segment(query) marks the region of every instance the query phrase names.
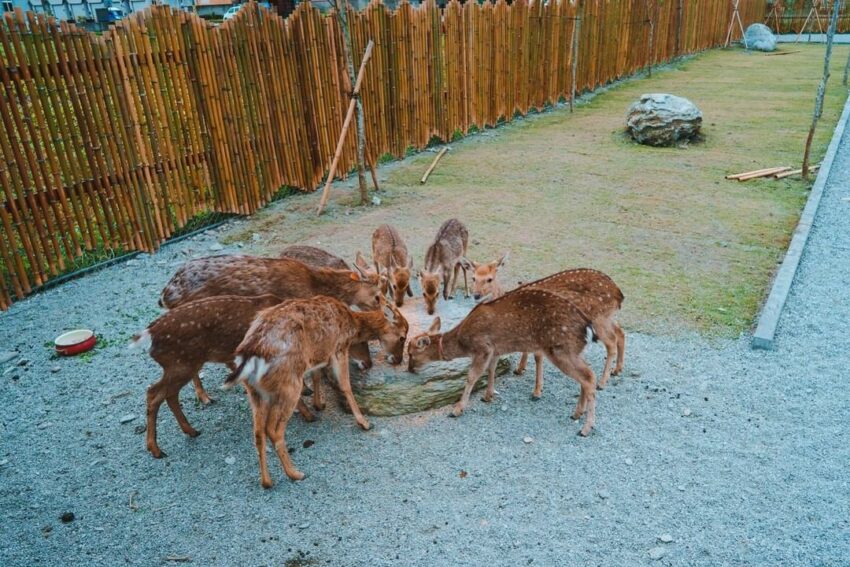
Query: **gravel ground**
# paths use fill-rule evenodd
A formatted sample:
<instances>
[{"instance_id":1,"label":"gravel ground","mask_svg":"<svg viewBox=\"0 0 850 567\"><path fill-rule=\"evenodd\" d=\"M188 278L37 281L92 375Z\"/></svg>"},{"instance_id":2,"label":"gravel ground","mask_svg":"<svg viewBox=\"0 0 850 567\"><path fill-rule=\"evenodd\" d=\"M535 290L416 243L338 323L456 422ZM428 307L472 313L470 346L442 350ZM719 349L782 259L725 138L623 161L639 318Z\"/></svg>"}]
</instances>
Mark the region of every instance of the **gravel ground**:
<instances>
[{"instance_id":1,"label":"gravel ground","mask_svg":"<svg viewBox=\"0 0 850 567\"><path fill-rule=\"evenodd\" d=\"M239 391L217 391L226 370L208 367L205 380L219 402L205 409L195 404L190 386L182 391L187 417L204 434L188 440L165 407L160 413L159 442L169 457L154 461L144 448L144 388L157 377L157 366L143 354L127 352L124 342L157 314L158 292L179 263L194 254L208 254L215 233L166 247L159 254L122 264L21 302L0 317L0 350L20 353L0 366L2 441L0 452L0 565L160 565L182 560L204 565L584 565L848 565L850 554L850 391L844 381L850 304L846 299L850 239L850 140L845 138L779 331L777 352L751 352L748 337L724 342L630 334L624 376L599 395L596 431L587 440L576 436L579 426L568 419L578 389L548 366L543 400L531 402L532 376L500 378L497 402L487 405L474 398L470 411L459 420L446 419L447 409L394 418L371 418L373 431L360 432L350 416L329 408L314 425L294 418L287 432L294 461L309 477L296 485L286 480L272 454L270 462L275 488L261 490L247 402ZM56 360L46 343L63 330L83 325L95 328L107 343L90 356ZM603 350L594 344L586 355L600 370Z\"/></svg>"}]
</instances>

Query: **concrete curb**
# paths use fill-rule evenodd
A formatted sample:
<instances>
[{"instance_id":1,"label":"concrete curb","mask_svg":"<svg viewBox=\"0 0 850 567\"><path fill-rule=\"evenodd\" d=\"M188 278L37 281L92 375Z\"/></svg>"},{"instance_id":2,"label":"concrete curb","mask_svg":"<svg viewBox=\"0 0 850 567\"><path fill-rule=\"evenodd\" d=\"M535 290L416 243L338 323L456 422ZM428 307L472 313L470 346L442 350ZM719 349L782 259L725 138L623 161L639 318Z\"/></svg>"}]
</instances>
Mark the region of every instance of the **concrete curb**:
<instances>
[{"instance_id":1,"label":"concrete curb","mask_svg":"<svg viewBox=\"0 0 850 567\"><path fill-rule=\"evenodd\" d=\"M805 33L800 36L799 43L805 43L826 44L826 33ZM776 36L778 43L797 43L797 34L791 33L793 34L780 34ZM833 40L834 44L850 44L850 34L835 34Z\"/></svg>"},{"instance_id":2,"label":"concrete curb","mask_svg":"<svg viewBox=\"0 0 850 567\"><path fill-rule=\"evenodd\" d=\"M762 308L751 345L755 349L773 349L775 335L782 311L790 291L821 200L826 183L829 177L835 156L850 115L850 97L848 97L817 176L783 261L776 275L769 295Z\"/></svg>"}]
</instances>

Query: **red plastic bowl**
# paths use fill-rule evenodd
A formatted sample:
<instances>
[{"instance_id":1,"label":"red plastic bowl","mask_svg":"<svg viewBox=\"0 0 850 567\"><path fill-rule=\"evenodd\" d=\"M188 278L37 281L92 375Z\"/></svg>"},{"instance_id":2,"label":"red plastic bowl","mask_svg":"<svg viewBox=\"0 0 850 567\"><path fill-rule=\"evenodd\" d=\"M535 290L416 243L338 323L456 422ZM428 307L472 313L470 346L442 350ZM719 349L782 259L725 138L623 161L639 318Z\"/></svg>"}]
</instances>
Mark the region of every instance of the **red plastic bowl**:
<instances>
[{"instance_id":1,"label":"red plastic bowl","mask_svg":"<svg viewBox=\"0 0 850 567\"><path fill-rule=\"evenodd\" d=\"M92 349L95 345L97 340L93 331L84 329L80 329L65 333L56 338L54 342L56 352L64 356L72 356Z\"/></svg>"}]
</instances>

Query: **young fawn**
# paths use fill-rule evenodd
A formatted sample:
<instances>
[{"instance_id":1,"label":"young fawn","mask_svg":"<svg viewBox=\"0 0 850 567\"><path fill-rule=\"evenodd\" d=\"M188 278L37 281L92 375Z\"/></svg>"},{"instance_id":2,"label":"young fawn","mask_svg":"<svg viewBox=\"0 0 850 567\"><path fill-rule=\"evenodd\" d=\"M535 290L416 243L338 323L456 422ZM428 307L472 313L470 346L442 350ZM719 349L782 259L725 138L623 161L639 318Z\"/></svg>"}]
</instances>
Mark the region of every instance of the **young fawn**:
<instances>
[{"instance_id":1,"label":"young fawn","mask_svg":"<svg viewBox=\"0 0 850 567\"><path fill-rule=\"evenodd\" d=\"M412 298L413 294L410 285L411 270L413 265L406 246L400 234L396 228L387 224L377 227L372 236L372 254L376 271L379 275L386 271L389 287L397 307L403 306L405 293Z\"/></svg>"},{"instance_id":2,"label":"young fawn","mask_svg":"<svg viewBox=\"0 0 850 567\"><path fill-rule=\"evenodd\" d=\"M286 258L271 258L235 255L223 255L194 259L181 266L162 291L160 304L169 309L191 300L221 295L234 295L249 296L272 294L284 299L313 297L320 294L334 297L348 305L354 305L366 309L373 309L379 306L381 297L377 279L353 271L311 267L297 260Z\"/></svg>"},{"instance_id":3,"label":"young fawn","mask_svg":"<svg viewBox=\"0 0 850 567\"><path fill-rule=\"evenodd\" d=\"M615 318L621 307L624 297L621 290L611 278L602 272L592 269L583 268L566 270L523 285L520 288L539 288L564 296L575 304L592 322L593 340L600 340L606 348L606 361L597 389L604 389L610 376L621 374L624 362L625 335ZM507 255L504 255L499 261L481 264L465 260L473 271L473 294L476 299L500 297L504 292L498 280L498 269L503 266ZM543 378L543 356L539 353L535 353L535 387L532 395L533 399L539 399L542 394ZM527 365L528 354L524 352L515 371L517 375L523 374ZM616 356L616 364L612 371L611 365Z\"/></svg>"},{"instance_id":4,"label":"young fawn","mask_svg":"<svg viewBox=\"0 0 850 567\"><path fill-rule=\"evenodd\" d=\"M468 244L468 230L462 222L456 219L448 219L439 229L435 239L426 252L423 270L419 270L419 277L427 312L430 316L434 313L439 294L439 286L441 279L443 286L443 300L453 298L459 272L463 269L465 296L469 297L469 292L466 267L461 263L461 259L466 256Z\"/></svg>"},{"instance_id":5,"label":"young fawn","mask_svg":"<svg viewBox=\"0 0 850 567\"><path fill-rule=\"evenodd\" d=\"M586 332L591 323L572 302L560 296L541 289L520 289L488 302L478 304L461 323L446 333L440 334L440 318L436 318L429 331L412 339L408 345L409 371L413 372L430 361L470 357L472 360L463 394L450 415L459 417L466 408L471 393L478 379L488 367L493 368L500 355L516 352L541 352L557 367L580 384L581 394L572 418L577 420L586 412L586 421L580 433L584 436L589 434L594 424L596 392L594 373L580 355L587 343ZM484 400L490 402L494 393L494 374L490 372Z\"/></svg>"},{"instance_id":6,"label":"young fawn","mask_svg":"<svg viewBox=\"0 0 850 567\"><path fill-rule=\"evenodd\" d=\"M193 437L199 434L189 423L182 411L178 396L181 389L190 381L195 381L196 394L205 404L211 401L198 380L198 373L206 362L211 362L232 365L235 351L258 312L281 302L281 298L271 295L253 297L223 296L202 299L184 304L167 312L152 323L142 332L132 337L131 348L149 348L149 354L163 369L162 377L147 389L147 417L146 440L147 448L156 459L165 456L157 444L157 415L162 402L166 401L183 432Z\"/></svg>"},{"instance_id":7,"label":"young fawn","mask_svg":"<svg viewBox=\"0 0 850 567\"><path fill-rule=\"evenodd\" d=\"M258 454L262 486L267 489L273 485L266 464L266 437L271 440L288 477L293 480L300 480L305 476L294 467L289 457L285 440L286 425L299 401L304 375L329 365L337 372L340 387L357 422L364 429L369 429L369 424L362 414L352 393L349 376L348 354L351 343L364 341L377 334L384 348L392 353L392 361L401 362L406 335L406 321L402 326L397 311L387 304L380 312L352 312L340 301L326 296L290 301L260 312L236 352L237 369L225 380L225 387L230 387L240 380L244 383L253 412L255 442Z\"/></svg>"}]
</instances>

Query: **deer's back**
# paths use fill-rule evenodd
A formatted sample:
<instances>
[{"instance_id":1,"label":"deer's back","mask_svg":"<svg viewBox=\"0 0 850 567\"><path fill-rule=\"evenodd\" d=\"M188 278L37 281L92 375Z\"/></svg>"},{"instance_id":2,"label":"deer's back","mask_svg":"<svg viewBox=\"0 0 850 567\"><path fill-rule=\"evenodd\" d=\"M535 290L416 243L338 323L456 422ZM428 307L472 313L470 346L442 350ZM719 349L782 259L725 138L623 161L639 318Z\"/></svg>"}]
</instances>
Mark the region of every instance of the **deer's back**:
<instances>
[{"instance_id":1,"label":"deer's back","mask_svg":"<svg viewBox=\"0 0 850 567\"><path fill-rule=\"evenodd\" d=\"M341 301L321 295L313 298L287 301L279 305L261 311L254 321L238 350L242 356L259 356L270 362L278 361L280 364L293 357L302 359L308 368L325 362L338 351L349 346L356 332L354 321L347 307Z\"/></svg>"},{"instance_id":2,"label":"deer's back","mask_svg":"<svg viewBox=\"0 0 850 567\"><path fill-rule=\"evenodd\" d=\"M559 295L540 289L521 289L491 301L482 303L475 307L459 326L460 340L468 345L490 345L499 353L546 350L552 348L566 348L580 353L586 344L586 330L590 323L589 319L569 300Z\"/></svg>"},{"instance_id":3,"label":"deer's back","mask_svg":"<svg viewBox=\"0 0 850 567\"><path fill-rule=\"evenodd\" d=\"M464 253L468 244L468 231L464 224L457 219L450 219L443 223L438 231L434 241L427 250L425 260L425 270L434 271L439 266L450 269Z\"/></svg>"},{"instance_id":4,"label":"deer's back","mask_svg":"<svg viewBox=\"0 0 850 567\"><path fill-rule=\"evenodd\" d=\"M301 245L294 245L286 248L281 252L280 257L294 259L311 266L337 269L344 270L351 270L350 266L341 258L322 249L317 247Z\"/></svg>"},{"instance_id":5,"label":"deer's back","mask_svg":"<svg viewBox=\"0 0 850 567\"><path fill-rule=\"evenodd\" d=\"M310 271L304 264L296 260L281 258L281 259L236 255L207 257L192 260L181 266L163 290L160 303L165 307L173 308L186 302L202 298L223 295L253 296L272 294L284 299L311 295L312 283Z\"/></svg>"},{"instance_id":6,"label":"deer's back","mask_svg":"<svg viewBox=\"0 0 850 567\"><path fill-rule=\"evenodd\" d=\"M406 266L408 259L408 253L406 245L397 229L391 225L385 224L378 227L373 234L372 241L373 257L381 264L385 266L392 264L399 266Z\"/></svg>"},{"instance_id":7,"label":"deer's back","mask_svg":"<svg viewBox=\"0 0 850 567\"><path fill-rule=\"evenodd\" d=\"M596 317L610 314L620 309L624 298L621 290L611 278L602 272L592 269L583 268L566 270L524 285L516 289L540 289L561 295L568 299L588 317L592 319Z\"/></svg>"},{"instance_id":8,"label":"deer's back","mask_svg":"<svg viewBox=\"0 0 850 567\"><path fill-rule=\"evenodd\" d=\"M188 302L168 311L152 323L148 328L152 340L150 354L159 363L172 363L176 361L195 362L228 362L245 335L256 315L262 310L280 303L280 299L272 294L255 297L219 296Z\"/></svg>"}]
</instances>

